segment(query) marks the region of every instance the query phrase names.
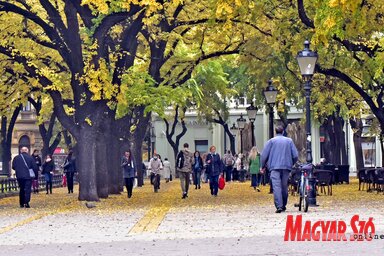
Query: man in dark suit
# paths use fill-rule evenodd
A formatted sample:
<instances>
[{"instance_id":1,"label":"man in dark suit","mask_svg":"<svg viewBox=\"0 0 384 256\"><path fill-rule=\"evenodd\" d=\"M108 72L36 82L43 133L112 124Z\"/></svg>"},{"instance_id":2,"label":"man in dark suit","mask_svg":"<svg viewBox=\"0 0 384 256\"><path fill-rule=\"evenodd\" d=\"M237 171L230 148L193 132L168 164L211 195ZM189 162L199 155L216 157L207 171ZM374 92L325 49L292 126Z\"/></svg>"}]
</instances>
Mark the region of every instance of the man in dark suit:
<instances>
[{"instance_id":1,"label":"man in dark suit","mask_svg":"<svg viewBox=\"0 0 384 256\"><path fill-rule=\"evenodd\" d=\"M33 169L33 170L37 169L36 163L32 157L28 153L28 148L23 146L20 150L20 154L14 158L12 163L12 167L16 172L16 176L19 186L20 191L19 196L20 207L30 208L29 201L30 203L31 191L32 179L29 169Z\"/></svg>"}]
</instances>

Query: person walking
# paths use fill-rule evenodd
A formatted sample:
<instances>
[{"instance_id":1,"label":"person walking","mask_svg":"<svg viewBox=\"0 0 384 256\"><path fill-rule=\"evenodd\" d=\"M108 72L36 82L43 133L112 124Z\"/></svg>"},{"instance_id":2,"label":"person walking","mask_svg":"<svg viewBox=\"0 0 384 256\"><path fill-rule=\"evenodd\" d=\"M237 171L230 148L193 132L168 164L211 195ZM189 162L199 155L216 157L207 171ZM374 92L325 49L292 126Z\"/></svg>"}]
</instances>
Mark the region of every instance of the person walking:
<instances>
[{"instance_id":1,"label":"person walking","mask_svg":"<svg viewBox=\"0 0 384 256\"><path fill-rule=\"evenodd\" d=\"M151 174L152 183L154 187L154 192L157 193L160 188L160 172L163 167L160 159L159 159L157 154L154 154L154 157L150 160L149 167Z\"/></svg>"},{"instance_id":2,"label":"person walking","mask_svg":"<svg viewBox=\"0 0 384 256\"><path fill-rule=\"evenodd\" d=\"M252 187L259 192L260 192L259 184L260 184L259 178L260 168L260 154L256 146L255 146L250 150L249 157L249 169L251 177L251 187Z\"/></svg>"},{"instance_id":3,"label":"person walking","mask_svg":"<svg viewBox=\"0 0 384 256\"><path fill-rule=\"evenodd\" d=\"M217 197L218 191L218 185L219 175L222 173L223 169L223 163L218 153L216 153L216 149L215 145L210 147L210 152L207 156L206 160L209 176L210 185L211 195Z\"/></svg>"},{"instance_id":4,"label":"person walking","mask_svg":"<svg viewBox=\"0 0 384 256\"><path fill-rule=\"evenodd\" d=\"M289 174L292 169L293 165L297 162L298 158L298 152L292 140L292 139L283 136L284 128L280 125L275 128L276 136L268 141L265 146L262 152L261 157L261 165L263 168L268 167L271 172L271 178L272 182L274 199L274 203L276 208L276 213L280 213L286 210L286 207L288 199L288 182Z\"/></svg>"},{"instance_id":5,"label":"person walking","mask_svg":"<svg viewBox=\"0 0 384 256\"><path fill-rule=\"evenodd\" d=\"M240 182L244 182L245 180L245 174L246 170L244 168L244 155L241 153L239 153L237 158L236 161L236 166L238 177L238 181Z\"/></svg>"},{"instance_id":6,"label":"person walking","mask_svg":"<svg viewBox=\"0 0 384 256\"><path fill-rule=\"evenodd\" d=\"M76 164L75 159L73 156L73 152L74 151L70 150L67 156L63 165L64 171L65 174L67 179L67 183L68 193L73 193L74 181L74 177L76 170Z\"/></svg>"},{"instance_id":7,"label":"person walking","mask_svg":"<svg viewBox=\"0 0 384 256\"><path fill-rule=\"evenodd\" d=\"M232 176L233 166L235 162L235 160L233 156L232 155L230 150L228 150L226 154L225 154L223 158L224 158L225 170L225 174L226 182L230 182L232 180Z\"/></svg>"},{"instance_id":8,"label":"person walking","mask_svg":"<svg viewBox=\"0 0 384 256\"><path fill-rule=\"evenodd\" d=\"M192 171L193 154L189 149L189 145L188 143L184 143L184 149L179 152L177 156L177 171L179 172L179 176L181 184L182 194L182 199L184 199L188 197L188 193L190 181L190 174Z\"/></svg>"},{"instance_id":9,"label":"person walking","mask_svg":"<svg viewBox=\"0 0 384 256\"><path fill-rule=\"evenodd\" d=\"M199 151L195 151L192 166L193 166L194 178L195 189L201 189L201 175L203 168L203 161L200 155L200 153Z\"/></svg>"},{"instance_id":10,"label":"person walking","mask_svg":"<svg viewBox=\"0 0 384 256\"><path fill-rule=\"evenodd\" d=\"M165 158L163 164L163 170L164 178L166 181L167 184L170 180L171 175L172 171L171 163L169 162L168 158Z\"/></svg>"},{"instance_id":11,"label":"person walking","mask_svg":"<svg viewBox=\"0 0 384 256\"><path fill-rule=\"evenodd\" d=\"M32 180L32 183L33 193L39 193L39 183L38 181L40 168L42 164L42 161L39 155L39 152L36 148L33 152L32 156L34 159L37 167L38 168L34 169L35 176Z\"/></svg>"},{"instance_id":12,"label":"person walking","mask_svg":"<svg viewBox=\"0 0 384 256\"><path fill-rule=\"evenodd\" d=\"M232 180L234 181L238 181L239 179L239 172L237 168L238 168L238 160L239 158L237 154L235 154L234 157L234 163L232 171Z\"/></svg>"},{"instance_id":13,"label":"person walking","mask_svg":"<svg viewBox=\"0 0 384 256\"><path fill-rule=\"evenodd\" d=\"M20 150L20 154L13 159L12 164L12 169L15 170L16 176L18 183L20 191L19 192L19 199L20 207L30 208L30 204L32 180L30 169L32 169L33 177L34 175L33 171L37 168L36 164L33 158L28 153L28 148L23 146Z\"/></svg>"},{"instance_id":14,"label":"person walking","mask_svg":"<svg viewBox=\"0 0 384 256\"><path fill-rule=\"evenodd\" d=\"M127 191L128 198L131 198L133 189L135 176L136 176L134 163L131 152L132 151L129 150L125 151L123 156L121 160L121 166L123 170L123 176L125 183L125 184Z\"/></svg>"},{"instance_id":15,"label":"person walking","mask_svg":"<svg viewBox=\"0 0 384 256\"><path fill-rule=\"evenodd\" d=\"M46 193L47 195L50 191L50 194L52 194L52 187L53 173L55 169L55 165L52 157L49 153L46 157L45 161L42 166L42 174L44 175L46 184Z\"/></svg>"}]
</instances>

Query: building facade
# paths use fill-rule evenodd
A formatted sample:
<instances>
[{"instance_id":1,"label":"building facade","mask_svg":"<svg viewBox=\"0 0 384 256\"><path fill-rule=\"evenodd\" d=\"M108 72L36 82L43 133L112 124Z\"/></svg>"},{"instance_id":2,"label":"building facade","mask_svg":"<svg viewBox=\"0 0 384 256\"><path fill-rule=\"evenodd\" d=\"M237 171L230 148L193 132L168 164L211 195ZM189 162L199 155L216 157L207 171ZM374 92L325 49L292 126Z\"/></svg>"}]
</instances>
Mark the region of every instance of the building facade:
<instances>
[{"instance_id":1,"label":"building facade","mask_svg":"<svg viewBox=\"0 0 384 256\"><path fill-rule=\"evenodd\" d=\"M215 145L219 154L223 155L226 150L230 149L230 141L221 125L200 120L196 112L192 110L188 110L184 118L187 128L187 132L182 138L180 142L179 151L185 142L189 144L192 151L198 150L203 153L208 152L210 146ZM301 157L301 161L305 161L306 134L305 131L305 116L303 112L292 107L288 117L289 124L287 130L287 136L291 137L294 141ZM166 134L166 127L164 121L157 116L153 116L152 121L152 147L154 147L154 151L161 155L163 159L166 157L174 164L174 153L172 148L167 141ZM230 107L228 122L228 126L237 125L236 121L243 113L243 117L247 119L248 124L243 132L243 150L240 147L240 131L234 131L236 144L236 154L242 151L245 153L251 148L251 126L247 116L246 108L248 104ZM375 166L382 166L380 143L377 137L367 136L362 144L364 161L366 167ZM269 138L269 116L265 110L259 110L254 123L254 132L256 145L261 153L266 142ZM356 158L353 139L353 131L346 121L344 128L346 136L346 143L348 160L351 175L356 175L357 170L356 165ZM320 133L320 125L312 122L311 134L313 163L319 163L322 156L322 144L323 138ZM178 123L174 137L181 132L182 128ZM274 119L274 126L280 123L279 117L275 114Z\"/></svg>"}]
</instances>

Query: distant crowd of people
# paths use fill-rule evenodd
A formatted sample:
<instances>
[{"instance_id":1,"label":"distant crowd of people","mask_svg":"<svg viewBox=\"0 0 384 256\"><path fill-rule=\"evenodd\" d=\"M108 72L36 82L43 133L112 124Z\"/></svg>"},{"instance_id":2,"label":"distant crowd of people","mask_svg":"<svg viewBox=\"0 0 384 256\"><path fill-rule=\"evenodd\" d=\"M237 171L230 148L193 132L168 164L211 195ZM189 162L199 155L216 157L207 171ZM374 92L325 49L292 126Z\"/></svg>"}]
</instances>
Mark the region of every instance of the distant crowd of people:
<instances>
[{"instance_id":1,"label":"distant crowd of people","mask_svg":"<svg viewBox=\"0 0 384 256\"><path fill-rule=\"evenodd\" d=\"M228 150L222 158L216 151L216 146L209 147L209 152L202 155L199 151L191 152L188 143L184 143L183 148L177 155L175 167L180 180L181 188L181 198L184 199L188 198L189 186L193 183L196 189L201 189L201 182L209 183L211 196L217 197L219 190L219 178L221 174L225 178L226 182L235 181L245 182L249 178L253 189L260 192L260 184L264 182L267 174L271 185L270 193L274 193L274 202L276 209L276 213L285 212L288 198L288 178L293 166L298 159L298 152L292 140L282 135L284 130L282 126L277 126L275 130L276 136L267 142L261 154L257 147L253 147L246 158L244 154L233 155ZM154 157L150 160L148 168L150 172L150 180L156 194L159 190L162 176L167 182L172 180L172 166L166 157L162 162L160 155L154 153ZM128 194L128 198L132 198L133 183L134 179L137 175L132 156L130 151L126 151L122 159L121 166L123 167L125 183Z\"/></svg>"},{"instance_id":2,"label":"distant crowd of people","mask_svg":"<svg viewBox=\"0 0 384 256\"><path fill-rule=\"evenodd\" d=\"M44 175L46 194L52 194L53 181L53 177L55 169L55 163L51 154L47 154L43 162L37 149L33 151L32 155L29 155L29 149L23 146L20 150L20 154L15 157L12 162L12 168L15 172L19 187L19 202L21 208L30 208L31 193L39 193L39 174ZM62 166L60 166L64 169L66 184L68 189L68 193L73 193L74 176L76 172L76 165L72 150L69 152Z\"/></svg>"},{"instance_id":3,"label":"distant crowd of people","mask_svg":"<svg viewBox=\"0 0 384 256\"><path fill-rule=\"evenodd\" d=\"M247 176L251 181L251 187L260 192L260 186L266 174L270 177L271 191L274 195L274 201L276 213L285 212L288 198L288 180L289 174L298 158L298 152L292 140L282 135L284 130L282 126L276 126L276 136L267 142L261 154L256 146L251 149L247 157L242 154L233 155L228 150L222 158L216 151L216 146L211 146L208 153L202 154L198 151L192 152L189 148L189 144L185 143L176 158L175 168L180 180L182 200L188 198L189 186L193 183L196 189L201 189L202 182L209 183L210 193L213 197L217 197L219 190L219 179L221 175L227 182L234 181L246 182ZM36 149L32 155L28 155L28 148L22 147L19 155L13 159L12 167L15 171L20 190L20 207L30 208L31 189L35 193L39 193L38 177L40 173L45 177L46 187L46 194L52 194L52 181L55 168L55 164L52 155L47 155L43 162ZM167 182L171 181L175 175L171 164L166 157L163 162L159 154L155 154L149 162L148 168L150 172L149 178L155 193L159 192L161 177ZM147 169L143 163L137 166L131 151L127 149L121 159L121 166L128 198L132 197L133 190L138 168ZM70 151L61 167L64 169L68 192L73 194L73 182L76 171L76 162L72 151Z\"/></svg>"}]
</instances>

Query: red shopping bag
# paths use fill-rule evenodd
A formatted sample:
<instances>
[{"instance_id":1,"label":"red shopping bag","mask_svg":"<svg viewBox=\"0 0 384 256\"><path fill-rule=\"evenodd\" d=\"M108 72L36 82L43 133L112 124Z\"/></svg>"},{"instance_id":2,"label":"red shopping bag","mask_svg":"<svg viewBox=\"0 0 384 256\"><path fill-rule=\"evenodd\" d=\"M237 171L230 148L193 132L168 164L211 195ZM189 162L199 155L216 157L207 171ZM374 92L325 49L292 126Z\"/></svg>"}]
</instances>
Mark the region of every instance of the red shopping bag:
<instances>
[{"instance_id":1,"label":"red shopping bag","mask_svg":"<svg viewBox=\"0 0 384 256\"><path fill-rule=\"evenodd\" d=\"M62 187L66 187L67 185L67 179L65 175L63 175L62 182Z\"/></svg>"},{"instance_id":2,"label":"red shopping bag","mask_svg":"<svg viewBox=\"0 0 384 256\"><path fill-rule=\"evenodd\" d=\"M220 190L223 190L225 186L225 180L223 175L221 175L219 179L219 183L218 186Z\"/></svg>"}]
</instances>

